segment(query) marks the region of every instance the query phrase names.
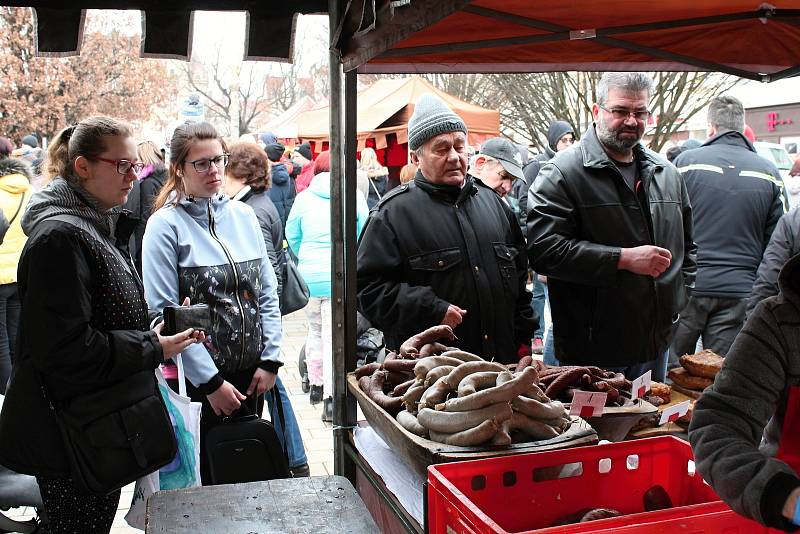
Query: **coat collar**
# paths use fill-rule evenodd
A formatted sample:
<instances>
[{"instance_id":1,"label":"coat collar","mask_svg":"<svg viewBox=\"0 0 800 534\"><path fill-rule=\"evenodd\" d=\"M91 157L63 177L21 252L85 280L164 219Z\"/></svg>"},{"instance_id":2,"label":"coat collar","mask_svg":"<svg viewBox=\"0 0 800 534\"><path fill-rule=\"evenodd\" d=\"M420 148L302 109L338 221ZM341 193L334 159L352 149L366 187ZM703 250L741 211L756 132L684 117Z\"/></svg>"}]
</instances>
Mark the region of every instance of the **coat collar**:
<instances>
[{"instance_id":1,"label":"coat collar","mask_svg":"<svg viewBox=\"0 0 800 534\"><path fill-rule=\"evenodd\" d=\"M584 167L597 168L601 168L613 166L613 162L606 152L598 138L596 132L594 122L587 130L583 136L578 146L581 151ZM644 147L641 143L637 143L633 148L634 156L634 161L638 161L643 171L648 170L653 167L652 171L659 170L664 167L664 162L652 152Z\"/></svg>"},{"instance_id":2,"label":"coat collar","mask_svg":"<svg viewBox=\"0 0 800 534\"><path fill-rule=\"evenodd\" d=\"M478 191L473 179L468 173L463 187L438 184L428 181L419 169L414 179L415 185L433 197L450 204L459 204L468 198L475 195Z\"/></svg>"},{"instance_id":3,"label":"coat collar","mask_svg":"<svg viewBox=\"0 0 800 534\"><path fill-rule=\"evenodd\" d=\"M754 146L741 132L733 131L726 131L715 136L709 139L702 145L703 147L713 145L724 145L735 146L747 149L755 153L756 151Z\"/></svg>"}]
</instances>

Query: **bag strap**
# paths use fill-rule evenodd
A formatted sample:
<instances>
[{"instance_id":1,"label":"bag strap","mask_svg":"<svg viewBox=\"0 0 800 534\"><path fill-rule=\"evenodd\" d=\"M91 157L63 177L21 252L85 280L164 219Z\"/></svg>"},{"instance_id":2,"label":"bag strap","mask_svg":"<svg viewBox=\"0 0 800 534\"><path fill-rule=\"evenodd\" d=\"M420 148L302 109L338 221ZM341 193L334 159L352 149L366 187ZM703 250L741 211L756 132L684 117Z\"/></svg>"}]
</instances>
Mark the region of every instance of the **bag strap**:
<instances>
[{"instance_id":1,"label":"bag strap","mask_svg":"<svg viewBox=\"0 0 800 534\"><path fill-rule=\"evenodd\" d=\"M8 222L10 227L13 223L19 214L25 200L25 194L24 192L21 196L20 202L17 208L17 209L12 217Z\"/></svg>"},{"instance_id":2,"label":"bag strap","mask_svg":"<svg viewBox=\"0 0 800 534\"><path fill-rule=\"evenodd\" d=\"M177 368L178 382L178 392L180 396L188 397L187 392L185 373L181 355L179 354L173 358L173 362L175 363Z\"/></svg>"},{"instance_id":3,"label":"bag strap","mask_svg":"<svg viewBox=\"0 0 800 534\"><path fill-rule=\"evenodd\" d=\"M273 397L273 404L277 407L278 416L281 426L281 432L283 436L283 448L284 456L287 462L287 466L291 467L289 461L287 444L288 440L286 432L286 428L285 417L282 402L279 394L277 390L277 383L270 391ZM270 414L273 419L273 427L274 425L274 417L272 413Z\"/></svg>"},{"instance_id":4,"label":"bag strap","mask_svg":"<svg viewBox=\"0 0 800 534\"><path fill-rule=\"evenodd\" d=\"M382 196L380 193L377 189L376 185L374 183L373 179L370 177L368 177L368 180L373 189L378 197L379 202L382 198Z\"/></svg>"}]
</instances>

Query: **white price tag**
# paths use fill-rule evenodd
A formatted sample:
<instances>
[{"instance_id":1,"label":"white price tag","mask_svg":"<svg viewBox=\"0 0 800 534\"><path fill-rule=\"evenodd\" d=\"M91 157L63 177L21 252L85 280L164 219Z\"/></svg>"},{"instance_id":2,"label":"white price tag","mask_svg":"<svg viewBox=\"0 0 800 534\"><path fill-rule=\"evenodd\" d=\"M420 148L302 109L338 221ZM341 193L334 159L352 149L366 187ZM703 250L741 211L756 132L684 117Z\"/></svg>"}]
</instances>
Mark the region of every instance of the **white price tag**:
<instances>
[{"instance_id":1,"label":"white price tag","mask_svg":"<svg viewBox=\"0 0 800 534\"><path fill-rule=\"evenodd\" d=\"M646 373L636 379L632 383L631 396L632 400L644 397L646 392L651 389L651 379L652 371L648 370Z\"/></svg>"},{"instance_id":2,"label":"white price tag","mask_svg":"<svg viewBox=\"0 0 800 534\"><path fill-rule=\"evenodd\" d=\"M690 406L691 401L688 400L667 408L662 411L659 425L662 425L668 422L673 422L687 413Z\"/></svg>"},{"instance_id":3,"label":"white price tag","mask_svg":"<svg viewBox=\"0 0 800 534\"><path fill-rule=\"evenodd\" d=\"M574 394L571 404L570 411L570 415L576 415L584 418L589 417L598 417L602 415L607 398L607 392L595 392L583 391L577 390Z\"/></svg>"}]
</instances>

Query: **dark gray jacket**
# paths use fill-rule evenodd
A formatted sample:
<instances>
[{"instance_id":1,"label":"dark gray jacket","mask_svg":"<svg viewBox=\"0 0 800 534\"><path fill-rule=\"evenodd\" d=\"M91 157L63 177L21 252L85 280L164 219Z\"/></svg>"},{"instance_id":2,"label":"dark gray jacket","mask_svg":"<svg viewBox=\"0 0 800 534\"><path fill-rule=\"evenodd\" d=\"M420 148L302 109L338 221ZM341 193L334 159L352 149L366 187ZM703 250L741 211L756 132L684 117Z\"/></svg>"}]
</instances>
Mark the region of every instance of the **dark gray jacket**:
<instances>
[{"instance_id":1,"label":"dark gray jacket","mask_svg":"<svg viewBox=\"0 0 800 534\"><path fill-rule=\"evenodd\" d=\"M776 224L784 212L781 194L782 179L774 165L757 154L751 143L739 132L728 131L714 137L698 148L684 152L676 158L675 164L683 176L692 206L694 238L698 248L697 261L697 276L692 295L703 297L746 298L751 292L761 258Z\"/></svg>"},{"instance_id":2,"label":"dark gray jacket","mask_svg":"<svg viewBox=\"0 0 800 534\"><path fill-rule=\"evenodd\" d=\"M529 191L528 236L527 247L532 270L547 276L553 324L556 357L563 363L620 367L653 360L668 348L681 311L688 300L687 289L694 283L696 247L692 238L692 212L683 180L674 167L658 155L638 144L633 148L642 182L637 194L628 186L620 172L607 155L591 125L578 145L559 153L545 165ZM654 245L670 250L672 257L671 266L657 279L617 269L621 248Z\"/></svg>"},{"instance_id":3,"label":"dark gray jacket","mask_svg":"<svg viewBox=\"0 0 800 534\"><path fill-rule=\"evenodd\" d=\"M790 492L800 485L798 474L785 463L774 458L781 438L789 388L800 385L800 322L800 256L795 256L784 268L780 276L780 294L767 299L758 305L729 350L722 368L713 385L705 391L695 407L689 432L698 470L723 500L739 513L773 527L790 531L797 530L781 517L781 509ZM797 440L798 428L787 431Z\"/></svg>"},{"instance_id":4,"label":"dark gray jacket","mask_svg":"<svg viewBox=\"0 0 800 534\"><path fill-rule=\"evenodd\" d=\"M286 259L283 244L283 235L284 229L278 212L274 204L265 190L256 190L246 185L234 198L247 204L252 208L256 215L263 235L267 253L276 275L278 298L282 295L283 282L286 266Z\"/></svg>"},{"instance_id":5,"label":"dark gray jacket","mask_svg":"<svg viewBox=\"0 0 800 534\"><path fill-rule=\"evenodd\" d=\"M747 306L747 316L749 317L759 302L768 297L778 294L779 290L778 283L778 276L780 271L790 258L800 253L800 210L794 209L781 217L777 224L761 260Z\"/></svg>"}]
</instances>

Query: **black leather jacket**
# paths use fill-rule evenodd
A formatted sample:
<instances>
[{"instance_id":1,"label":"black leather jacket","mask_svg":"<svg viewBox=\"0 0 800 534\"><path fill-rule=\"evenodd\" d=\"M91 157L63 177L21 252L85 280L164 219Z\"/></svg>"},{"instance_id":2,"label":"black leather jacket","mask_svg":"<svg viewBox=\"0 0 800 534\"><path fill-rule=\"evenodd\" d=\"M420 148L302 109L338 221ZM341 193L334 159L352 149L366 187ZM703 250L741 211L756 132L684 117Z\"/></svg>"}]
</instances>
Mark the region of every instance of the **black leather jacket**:
<instances>
[{"instance_id":1,"label":"black leather jacket","mask_svg":"<svg viewBox=\"0 0 800 534\"><path fill-rule=\"evenodd\" d=\"M419 172L412 183L396 188L386 195L371 213L361 237L357 257L359 310L375 326L384 332L388 349L396 349L409 337L442 321L449 303L468 310L463 322L454 332L459 338L451 344L483 356L503 362L515 362L520 344L529 344L536 325L530 305L531 295L526 289L527 261L524 252L524 239L511 211L494 191L469 176L464 188L432 184Z\"/></svg>"},{"instance_id":2,"label":"black leather jacket","mask_svg":"<svg viewBox=\"0 0 800 534\"><path fill-rule=\"evenodd\" d=\"M578 145L558 154L544 166L529 191L527 228L529 257L533 270L547 276L553 322L556 357L563 363L620 367L653 360L668 347L681 311L687 302L687 289L693 285L696 272L696 247L692 238L692 213L684 182L674 166L640 145L633 148L642 182L639 194L634 193L604 150L592 125ZM668 249L672 255L671 267L656 279L617 269L621 248L654 245Z\"/></svg>"}]
</instances>

